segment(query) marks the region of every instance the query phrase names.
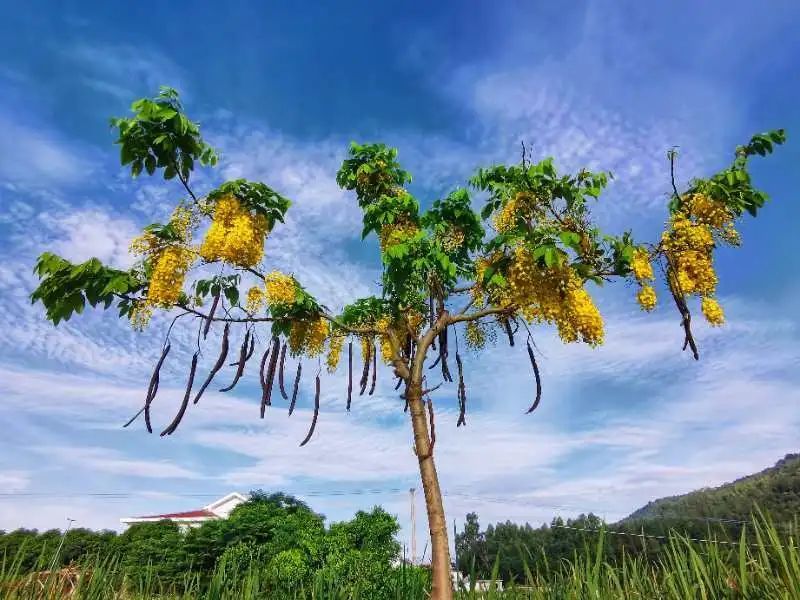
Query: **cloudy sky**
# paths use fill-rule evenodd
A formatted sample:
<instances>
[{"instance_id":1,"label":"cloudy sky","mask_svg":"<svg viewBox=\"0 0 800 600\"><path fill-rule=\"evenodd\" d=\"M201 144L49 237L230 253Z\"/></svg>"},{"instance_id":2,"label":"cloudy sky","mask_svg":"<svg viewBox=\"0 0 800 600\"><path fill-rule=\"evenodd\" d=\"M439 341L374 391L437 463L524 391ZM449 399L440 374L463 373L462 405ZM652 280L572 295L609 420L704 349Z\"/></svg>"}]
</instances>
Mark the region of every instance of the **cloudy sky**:
<instances>
[{"instance_id":1,"label":"cloudy sky","mask_svg":"<svg viewBox=\"0 0 800 600\"><path fill-rule=\"evenodd\" d=\"M169 83L180 90L188 111L223 157L218 170L198 172L194 184L201 192L233 176L261 180L295 200L286 224L267 243L266 266L290 270L330 307L375 291L380 269L375 239L359 243L360 217L353 197L337 188L333 177L351 139L396 145L423 206L463 183L476 167L517 160L520 140L528 142L537 158L552 155L561 169L610 169L616 177L594 214L613 233L632 228L638 240L653 240L663 225L669 181L665 152L679 146L679 181L710 174L730 161L732 148L756 132L785 126L791 139L773 158L753 162L755 179L773 199L757 220L743 222L744 248L719 251L720 295L730 323L719 331L696 325L702 357L697 364L684 354L678 316L666 302L653 315L642 315L627 284L595 291L607 322L607 344L599 349L560 345L548 329L537 332L544 382L544 403L534 415L523 415L532 395L532 377L524 352L501 345L467 361L468 427L456 429L455 389L437 391L437 457L448 517L460 521L468 510L478 512L483 522L508 519L532 523L592 511L613 521L651 499L724 482L768 466L796 447L800 427L800 364L796 236L800 210L793 178L800 161L798 4L792 1L652 4L608 0L588 3L511 2L437 3L320 3L297 12L249 3L135 4L57 2L0 6L0 452L0 528L62 527L69 516L83 526L117 528L122 516L194 508L232 490L277 489L303 496L332 520L380 503L399 516L408 537L408 488L419 485L409 426L386 370L374 397L356 399L351 414L344 412L344 374L324 378L322 415L312 444L297 448L307 428L313 380L305 381L299 410L289 420L280 405L258 420L258 392L252 379L229 394L210 393L191 411L176 434L166 439L121 424L141 406L146 381L158 353L164 322L156 319L147 333L134 333L112 313L87 313L54 329L29 300L35 256L49 248L76 262L95 256L114 266L131 265L128 243L141 227L168 214L182 195L178 185L145 178L133 182L119 166L107 118L126 114L131 101ZM189 330L179 332L153 418L166 424L180 399L190 352Z\"/></svg>"}]
</instances>

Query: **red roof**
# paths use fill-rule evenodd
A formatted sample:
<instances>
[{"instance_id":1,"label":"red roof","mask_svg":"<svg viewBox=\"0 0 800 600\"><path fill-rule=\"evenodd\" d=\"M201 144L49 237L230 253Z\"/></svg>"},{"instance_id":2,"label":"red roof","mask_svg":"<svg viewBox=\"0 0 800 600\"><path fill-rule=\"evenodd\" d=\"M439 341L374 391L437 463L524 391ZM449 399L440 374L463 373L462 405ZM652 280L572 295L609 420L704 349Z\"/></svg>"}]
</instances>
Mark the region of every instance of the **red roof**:
<instances>
[{"instance_id":1,"label":"red roof","mask_svg":"<svg viewBox=\"0 0 800 600\"><path fill-rule=\"evenodd\" d=\"M138 517L136 518L151 519L176 519L189 518L212 517L216 517L217 515L205 509L158 515L153 515Z\"/></svg>"}]
</instances>

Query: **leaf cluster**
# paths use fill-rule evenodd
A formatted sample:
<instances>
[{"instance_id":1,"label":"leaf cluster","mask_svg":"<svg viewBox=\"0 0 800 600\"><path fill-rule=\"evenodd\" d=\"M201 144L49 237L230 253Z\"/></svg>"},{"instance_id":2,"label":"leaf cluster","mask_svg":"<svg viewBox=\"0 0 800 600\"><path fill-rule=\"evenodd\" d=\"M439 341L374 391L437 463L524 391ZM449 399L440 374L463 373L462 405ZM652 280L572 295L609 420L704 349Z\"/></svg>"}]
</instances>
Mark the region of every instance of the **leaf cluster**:
<instances>
[{"instance_id":1,"label":"leaf cluster","mask_svg":"<svg viewBox=\"0 0 800 600\"><path fill-rule=\"evenodd\" d=\"M755 155L765 156L772 153L775 146L786 142L786 134L782 128L764 133L754 135L746 145L737 146L734 159L731 165L707 179L693 179L686 195L701 193L721 202L736 216L740 216L746 211L753 216L757 216L757 212L768 200L768 194L753 187L748 169L748 159ZM673 197L669 206L672 213L682 209L682 197Z\"/></svg>"},{"instance_id":2,"label":"leaf cluster","mask_svg":"<svg viewBox=\"0 0 800 600\"><path fill-rule=\"evenodd\" d=\"M362 209L382 196L390 194L395 188L403 186L411 181L411 177L409 173L401 168L397 160L397 150L382 144L358 144L351 141L348 158L344 160L336 176L337 183L341 188L356 191L359 203Z\"/></svg>"},{"instance_id":3,"label":"leaf cluster","mask_svg":"<svg viewBox=\"0 0 800 600\"><path fill-rule=\"evenodd\" d=\"M115 298L119 298L120 316L126 315L130 308L130 303L124 296L135 293L144 288L145 282L138 272L119 270L104 266L98 259L94 258L79 264L74 264L50 252L44 252L38 259L33 271L40 277L40 283L31 296L32 304L40 300L46 308L46 317L56 325L63 320L68 320L75 313L80 314L87 303L93 307L102 303L106 309L113 303Z\"/></svg>"},{"instance_id":4,"label":"leaf cluster","mask_svg":"<svg viewBox=\"0 0 800 600\"><path fill-rule=\"evenodd\" d=\"M218 157L214 149L201 138L198 124L192 121L185 115L176 90L162 85L158 95L153 99L143 98L131 104L132 117L111 118L111 125L118 130L118 138L115 143L120 145L120 157L122 165L131 165L131 173L134 178L144 170L151 176L159 169L163 169L163 178L169 180L177 176L187 182L197 160L203 165L216 165Z\"/></svg>"},{"instance_id":5,"label":"leaf cluster","mask_svg":"<svg viewBox=\"0 0 800 600\"><path fill-rule=\"evenodd\" d=\"M214 298L222 293L231 305L237 305L239 301L239 290L238 288L241 278L239 274L233 274L229 275L218 275L208 279L201 279L194 282L194 291L196 300L201 300L210 294Z\"/></svg>"}]
</instances>

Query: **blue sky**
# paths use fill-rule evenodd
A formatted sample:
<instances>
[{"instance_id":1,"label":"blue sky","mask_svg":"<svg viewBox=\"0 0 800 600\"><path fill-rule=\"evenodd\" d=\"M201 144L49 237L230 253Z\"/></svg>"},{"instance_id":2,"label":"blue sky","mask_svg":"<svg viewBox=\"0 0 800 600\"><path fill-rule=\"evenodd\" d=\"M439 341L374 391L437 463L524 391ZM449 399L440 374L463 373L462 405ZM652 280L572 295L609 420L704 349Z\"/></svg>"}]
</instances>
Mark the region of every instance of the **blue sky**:
<instances>
[{"instance_id":1,"label":"blue sky","mask_svg":"<svg viewBox=\"0 0 800 600\"><path fill-rule=\"evenodd\" d=\"M107 117L125 114L131 101L167 83L181 90L187 109L223 156L219 169L196 175L200 191L234 176L262 180L295 200L286 225L268 241L266 265L291 271L331 307L375 290L379 266L375 240L359 243L360 219L354 199L336 188L334 175L351 139L384 141L397 147L423 204L458 186L479 166L516 159L521 138L541 157L552 154L562 169L611 169L616 177L595 213L611 232L632 228L639 240L654 239L664 220L669 182L665 151L679 145L679 180L706 175L729 162L733 146L758 131L785 126L790 141L776 156L752 165L757 182L774 198L758 219L743 222L744 248L719 252L720 294L730 321L721 331L696 325L703 360L696 364L683 354L677 316L665 301L654 315L641 315L626 283L596 292L607 322L607 344L599 350L560 345L547 329L537 333L546 394L539 412L523 417L533 389L526 356L506 348L468 359L469 427L456 429L455 390L438 392L437 458L450 519L475 509L483 520L548 521L552 515L593 511L615 520L655 497L720 483L764 467L796 449L800 415L796 240L799 212L793 176L800 161L798 91L800 7L794 2L671 3L654 6L611 1L574 4L491 2L396 5L363 2L269 9L254 3L196 3L189 9L170 3L116 7L108 3L53 2L0 7L0 343L0 528L62 526L70 516L86 527L117 527L120 516L196 507L215 495L259 486L304 495L330 519L348 518L356 509L382 503L407 523L407 489L418 481L409 428L387 373L373 398L357 400L350 415L342 409L343 374L324 379L323 411L314 442L299 450L308 421L311 380L292 420L275 410L260 422L252 382L227 395L210 393L169 440L119 427L138 407L159 346L160 321L139 335L109 314L92 313L53 329L28 301L33 260L50 248L76 261L95 256L115 265L129 265L128 243L142 226L166 215L180 198L180 188L147 178L132 182L119 167ZM188 349L169 367L173 382L161 391L157 419L167 421L180 395ZM108 492L126 494L118 499L88 496Z\"/></svg>"}]
</instances>

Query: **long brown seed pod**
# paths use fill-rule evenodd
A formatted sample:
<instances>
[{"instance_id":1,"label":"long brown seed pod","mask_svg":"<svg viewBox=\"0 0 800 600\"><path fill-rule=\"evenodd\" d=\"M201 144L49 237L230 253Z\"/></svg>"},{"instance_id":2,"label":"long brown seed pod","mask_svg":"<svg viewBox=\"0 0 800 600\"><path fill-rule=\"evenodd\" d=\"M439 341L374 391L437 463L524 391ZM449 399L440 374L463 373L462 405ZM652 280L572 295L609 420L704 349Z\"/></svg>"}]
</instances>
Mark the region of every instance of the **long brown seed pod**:
<instances>
[{"instance_id":1,"label":"long brown seed pod","mask_svg":"<svg viewBox=\"0 0 800 600\"><path fill-rule=\"evenodd\" d=\"M466 407L466 394L463 376L463 367L461 358L459 353L456 351L456 360L458 371L458 376L459 380L458 385L459 409L460 409L459 416L457 423L457 427L462 425L466 425L465 415Z\"/></svg>"},{"instance_id":2,"label":"long brown seed pod","mask_svg":"<svg viewBox=\"0 0 800 600\"><path fill-rule=\"evenodd\" d=\"M372 361L372 376L371 383L368 395L373 395L376 387L377 365L377 351L374 347L371 349Z\"/></svg>"},{"instance_id":3,"label":"long brown seed pod","mask_svg":"<svg viewBox=\"0 0 800 600\"><path fill-rule=\"evenodd\" d=\"M208 333L212 324L214 315L220 300L220 294L216 294L211 305L208 316L204 325L203 334L203 339L206 339Z\"/></svg>"},{"instance_id":4,"label":"long brown seed pod","mask_svg":"<svg viewBox=\"0 0 800 600\"><path fill-rule=\"evenodd\" d=\"M316 389L315 398L314 411L310 428L304 440L300 443L300 447L301 447L307 444L311 438L315 430L316 425L319 413L320 397L320 378L318 374L316 377Z\"/></svg>"},{"instance_id":5,"label":"long brown seed pod","mask_svg":"<svg viewBox=\"0 0 800 600\"><path fill-rule=\"evenodd\" d=\"M230 323L226 323L223 332L220 354L217 360L206 379L195 396L193 403L197 404L200 398L210 384L217 373L224 365L229 349L229 333Z\"/></svg>"},{"instance_id":6,"label":"long brown seed pod","mask_svg":"<svg viewBox=\"0 0 800 600\"><path fill-rule=\"evenodd\" d=\"M347 399L346 410L350 411L352 395L353 383L353 344L351 340L348 345L348 378Z\"/></svg>"},{"instance_id":7,"label":"long brown seed pod","mask_svg":"<svg viewBox=\"0 0 800 600\"><path fill-rule=\"evenodd\" d=\"M511 328L510 320L507 318L503 318L502 323L508 338L510 346L513 347L515 342L514 337L514 333Z\"/></svg>"},{"instance_id":8,"label":"long brown seed pod","mask_svg":"<svg viewBox=\"0 0 800 600\"><path fill-rule=\"evenodd\" d=\"M184 396L178 412L171 423L161 432L160 436L170 435L175 431L182 420L188 406L194 380L197 368L198 356L199 352L197 350L193 355L187 384Z\"/></svg>"},{"instance_id":9,"label":"long brown seed pod","mask_svg":"<svg viewBox=\"0 0 800 600\"><path fill-rule=\"evenodd\" d=\"M528 414L534 411L538 406L541 400L542 388L540 373L534 353L529 340L527 342L527 349L528 353L535 377L536 383L536 396L535 400L531 406L527 411Z\"/></svg>"},{"instance_id":10,"label":"long brown seed pod","mask_svg":"<svg viewBox=\"0 0 800 600\"><path fill-rule=\"evenodd\" d=\"M219 390L221 392L225 392L229 391L235 387L242 375L244 371L248 349L248 345L250 337L250 331L247 329L244 340L240 349L239 361L233 364L238 364L236 373L232 383L228 386Z\"/></svg>"},{"instance_id":11,"label":"long brown seed pod","mask_svg":"<svg viewBox=\"0 0 800 600\"><path fill-rule=\"evenodd\" d=\"M449 353L448 348L448 330L446 327L440 334L440 353L442 357L441 366L442 376L445 381L452 382L453 380L447 361Z\"/></svg>"},{"instance_id":12,"label":"long brown seed pod","mask_svg":"<svg viewBox=\"0 0 800 600\"><path fill-rule=\"evenodd\" d=\"M255 335L251 334L250 339L250 343L249 348L244 358L245 362L249 360L252 356L254 351L255 343Z\"/></svg>"},{"instance_id":13,"label":"long brown seed pod","mask_svg":"<svg viewBox=\"0 0 800 600\"><path fill-rule=\"evenodd\" d=\"M270 361L267 369L265 386L262 393L261 412L261 418L263 418L267 406L271 405L271 395L274 383L276 368L280 351L280 340L276 335L273 339Z\"/></svg>"},{"instance_id":14,"label":"long brown seed pod","mask_svg":"<svg viewBox=\"0 0 800 600\"><path fill-rule=\"evenodd\" d=\"M270 355L271 346L267 346L267 348L264 353L260 362L259 373L259 380L262 390L262 403L265 396L267 392L267 378L265 373L266 369L267 361Z\"/></svg>"},{"instance_id":15,"label":"long brown seed pod","mask_svg":"<svg viewBox=\"0 0 800 600\"><path fill-rule=\"evenodd\" d=\"M429 418L430 436L430 447L429 451L432 453L436 442L436 438L435 425L433 405L432 400L429 395L427 401L427 405Z\"/></svg>"},{"instance_id":16,"label":"long brown seed pod","mask_svg":"<svg viewBox=\"0 0 800 600\"><path fill-rule=\"evenodd\" d=\"M150 417L150 407L158 388L158 384L160 377L160 370L171 348L171 344L167 342L163 350L160 358L155 367L150 383L147 396L145 401L144 412L146 427L149 433L152 433L152 429Z\"/></svg>"},{"instance_id":17,"label":"long brown seed pod","mask_svg":"<svg viewBox=\"0 0 800 600\"><path fill-rule=\"evenodd\" d=\"M289 397L285 389L284 376L286 354L287 350L287 345L285 341L281 349L279 368L278 374L279 386L280 392L284 400L288 400Z\"/></svg>"},{"instance_id":18,"label":"long brown seed pod","mask_svg":"<svg viewBox=\"0 0 800 600\"><path fill-rule=\"evenodd\" d=\"M429 326L432 327L434 326L436 320L435 316L433 295L429 295ZM436 349L436 343L434 338L431 343L431 349L435 351Z\"/></svg>"},{"instance_id":19,"label":"long brown seed pod","mask_svg":"<svg viewBox=\"0 0 800 600\"><path fill-rule=\"evenodd\" d=\"M245 354L243 358L245 363L251 358L254 351L255 341L255 335L250 333L250 331L247 331L244 343L247 347L247 338L249 335L249 345ZM238 366L242 360L241 354L239 360L232 363L228 366Z\"/></svg>"},{"instance_id":20,"label":"long brown seed pod","mask_svg":"<svg viewBox=\"0 0 800 600\"><path fill-rule=\"evenodd\" d=\"M362 376L360 382L360 390L359 395L363 395L366 390L367 385L369 376L370 363L371 357L371 344L366 344L366 353L363 359L363 367Z\"/></svg>"},{"instance_id":21,"label":"long brown seed pod","mask_svg":"<svg viewBox=\"0 0 800 600\"><path fill-rule=\"evenodd\" d=\"M289 408L288 415L291 416L294 410L298 393L300 378L301 380L302 363L298 362L297 370L294 382L293 391Z\"/></svg>"}]
</instances>

